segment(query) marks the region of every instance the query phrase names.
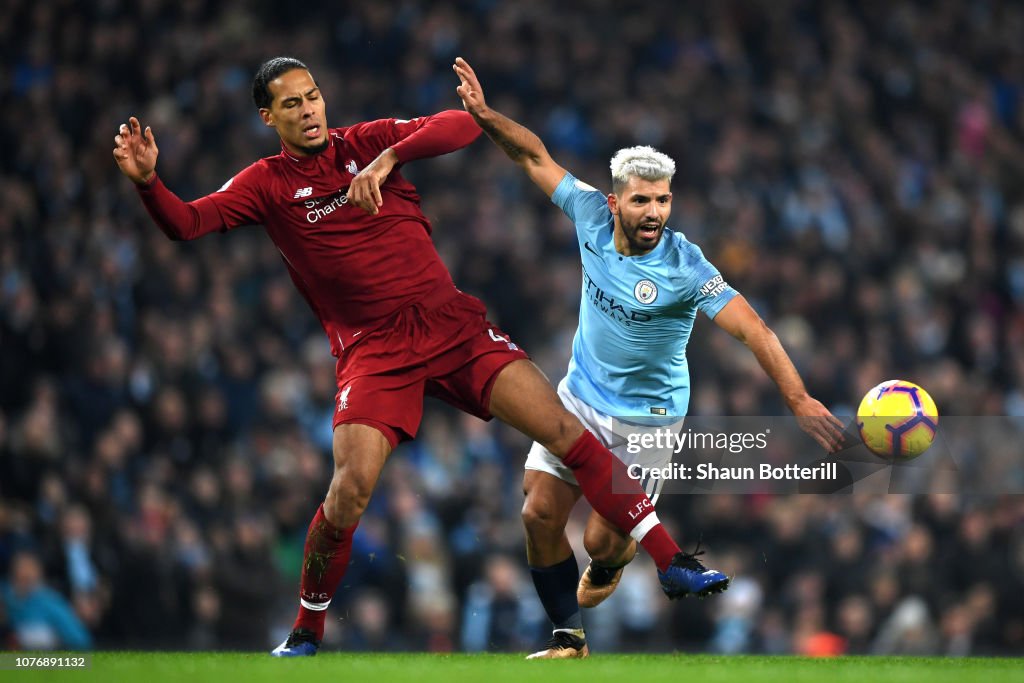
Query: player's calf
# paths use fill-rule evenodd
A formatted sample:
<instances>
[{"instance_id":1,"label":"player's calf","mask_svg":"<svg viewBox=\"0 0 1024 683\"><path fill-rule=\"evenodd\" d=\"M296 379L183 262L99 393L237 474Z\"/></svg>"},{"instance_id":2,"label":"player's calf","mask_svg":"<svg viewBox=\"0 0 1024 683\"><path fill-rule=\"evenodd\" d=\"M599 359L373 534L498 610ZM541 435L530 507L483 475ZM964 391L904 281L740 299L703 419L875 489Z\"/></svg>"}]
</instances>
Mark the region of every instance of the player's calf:
<instances>
[{"instance_id":1,"label":"player's calf","mask_svg":"<svg viewBox=\"0 0 1024 683\"><path fill-rule=\"evenodd\" d=\"M591 562L582 575L577 588L577 601L580 607L589 608L595 607L610 597L617 587L621 579L624 568L637 555L637 543L630 538L626 551L616 553L609 559L595 557L593 552Z\"/></svg>"}]
</instances>

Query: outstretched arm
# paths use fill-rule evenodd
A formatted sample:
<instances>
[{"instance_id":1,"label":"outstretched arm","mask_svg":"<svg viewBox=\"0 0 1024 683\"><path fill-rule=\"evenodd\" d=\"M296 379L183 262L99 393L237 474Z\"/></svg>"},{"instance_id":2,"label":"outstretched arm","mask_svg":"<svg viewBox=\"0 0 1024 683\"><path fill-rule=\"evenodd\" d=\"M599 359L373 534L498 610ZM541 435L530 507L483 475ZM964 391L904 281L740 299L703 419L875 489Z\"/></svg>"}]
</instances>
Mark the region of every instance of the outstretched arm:
<instances>
[{"instance_id":1,"label":"outstretched arm","mask_svg":"<svg viewBox=\"0 0 1024 683\"><path fill-rule=\"evenodd\" d=\"M473 142L480 134L480 129L467 113L456 110L447 110L430 116L399 122L396 126L397 133L402 138L383 150L375 159L356 175L348 190L349 201L372 215L378 214L383 202L380 188L396 165L410 161L443 155L459 150Z\"/></svg>"},{"instance_id":2,"label":"outstretched arm","mask_svg":"<svg viewBox=\"0 0 1024 683\"><path fill-rule=\"evenodd\" d=\"M160 229L172 240L190 240L209 233L248 223L258 222L258 218L253 212L249 198L239 194L232 197L222 194L215 199L210 195L192 202L185 202L165 187L156 173L156 162L159 153L151 128L147 126L143 131L137 117L130 117L128 124L122 124L114 140L113 156L121 172L134 183L147 210Z\"/></svg>"},{"instance_id":3,"label":"outstretched arm","mask_svg":"<svg viewBox=\"0 0 1024 683\"><path fill-rule=\"evenodd\" d=\"M461 81L457 91L466 109L484 131L508 156L525 170L530 179L550 197L567 172L551 158L542 141L530 130L487 106L480 84L471 66L459 56L452 67Z\"/></svg>"},{"instance_id":4,"label":"outstretched arm","mask_svg":"<svg viewBox=\"0 0 1024 683\"><path fill-rule=\"evenodd\" d=\"M748 346L766 373L777 385L787 405L797 418L800 427L830 452L837 449L842 440L843 423L835 417L820 402L809 395L794 365L775 334L765 323L742 295L737 295L715 316L714 321L723 329Z\"/></svg>"}]
</instances>

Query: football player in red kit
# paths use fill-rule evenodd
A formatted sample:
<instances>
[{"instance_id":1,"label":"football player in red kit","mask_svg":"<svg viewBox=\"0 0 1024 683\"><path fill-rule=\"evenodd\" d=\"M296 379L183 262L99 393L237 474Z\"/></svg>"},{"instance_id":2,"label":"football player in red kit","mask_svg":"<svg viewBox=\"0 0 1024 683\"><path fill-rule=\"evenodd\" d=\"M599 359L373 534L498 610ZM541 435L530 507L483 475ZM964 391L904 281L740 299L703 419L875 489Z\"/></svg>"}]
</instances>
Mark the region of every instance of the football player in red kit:
<instances>
[{"instance_id":1,"label":"football player in red kit","mask_svg":"<svg viewBox=\"0 0 1024 683\"><path fill-rule=\"evenodd\" d=\"M653 556L665 593L672 599L691 593L701 567L693 557L682 552L661 525L647 497L616 458L566 410L546 378L508 336L488 321L482 302L455 287L430 238L431 226L421 211L416 190L399 172L402 164L455 151L476 140L481 131L466 111L448 111L409 120L384 119L329 129L322 94L305 64L282 56L261 64L253 83L253 98L264 123L278 131L282 152L251 164L210 195L185 203L164 186L156 172L158 150L153 132L133 117L116 133L113 155L121 171L136 184L140 198L161 230L173 240L186 240L247 225L262 225L281 253L292 280L322 324L337 360L333 450L334 474L326 496L310 525L305 546L298 615L291 635L272 653L278 656L315 655L323 634L326 611L349 562L352 537L388 455L401 441L414 438L422 416L423 395L432 395L485 420L496 416L547 448L572 469L586 498L599 513L630 534Z\"/></svg>"}]
</instances>

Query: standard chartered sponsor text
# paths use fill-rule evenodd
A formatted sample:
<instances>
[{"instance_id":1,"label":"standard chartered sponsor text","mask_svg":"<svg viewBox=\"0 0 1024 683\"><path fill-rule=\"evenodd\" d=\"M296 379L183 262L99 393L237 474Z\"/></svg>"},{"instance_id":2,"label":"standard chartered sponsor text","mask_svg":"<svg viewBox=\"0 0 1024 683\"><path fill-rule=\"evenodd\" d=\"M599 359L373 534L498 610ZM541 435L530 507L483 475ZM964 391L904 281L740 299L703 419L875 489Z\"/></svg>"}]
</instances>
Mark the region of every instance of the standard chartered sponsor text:
<instances>
[{"instance_id":1,"label":"standard chartered sponsor text","mask_svg":"<svg viewBox=\"0 0 1024 683\"><path fill-rule=\"evenodd\" d=\"M323 199L315 199L304 202L305 206L311 210L307 212L306 216L308 223L315 223L326 216L345 205L348 201L348 197L346 192L340 192L325 204Z\"/></svg>"}]
</instances>

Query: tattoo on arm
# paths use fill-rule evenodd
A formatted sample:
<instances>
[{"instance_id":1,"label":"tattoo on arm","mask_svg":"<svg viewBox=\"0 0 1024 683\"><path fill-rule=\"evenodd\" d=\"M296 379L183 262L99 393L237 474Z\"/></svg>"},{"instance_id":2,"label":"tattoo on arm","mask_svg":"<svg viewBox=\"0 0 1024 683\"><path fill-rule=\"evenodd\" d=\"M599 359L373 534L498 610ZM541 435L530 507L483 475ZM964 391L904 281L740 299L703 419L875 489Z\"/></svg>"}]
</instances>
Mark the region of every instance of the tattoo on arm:
<instances>
[{"instance_id":1,"label":"tattoo on arm","mask_svg":"<svg viewBox=\"0 0 1024 683\"><path fill-rule=\"evenodd\" d=\"M509 139L501 138L497 138L496 141L506 154L513 160L517 160L521 157L523 152L522 148ZM492 140L494 137L492 134Z\"/></svg>"},{"instance_id":2,"label":"tattoo on arm","mask_svg":"<svg viewBox=\"0 0 1024 683\"><path fill-rule=\"evenodd\" d=\"M513 161L520 163L526 159L537 159L543 146L538 137L526 128L502 115L494 111L497 115L493 118L483 121L479 121L481 127L487 134L506 154Z\"/></svg>"}]
</instances>

